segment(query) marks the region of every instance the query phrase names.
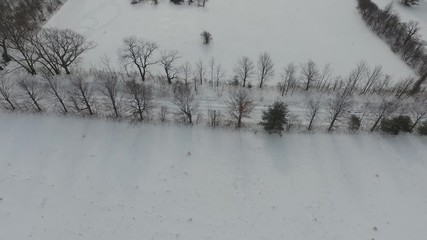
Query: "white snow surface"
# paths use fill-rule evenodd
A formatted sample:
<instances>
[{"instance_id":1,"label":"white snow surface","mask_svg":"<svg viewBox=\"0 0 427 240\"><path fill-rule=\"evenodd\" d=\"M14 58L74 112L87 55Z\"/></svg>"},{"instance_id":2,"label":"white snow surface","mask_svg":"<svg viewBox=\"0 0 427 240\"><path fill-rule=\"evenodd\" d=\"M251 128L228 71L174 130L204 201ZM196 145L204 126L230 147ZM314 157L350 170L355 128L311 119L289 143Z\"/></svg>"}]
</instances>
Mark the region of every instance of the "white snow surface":
<instances>
[{"instance_id":1,"label":"white snow surface","mask_svg":"<svg viewBox=\"0 0 427 240\"><path fill-rule=\"evenodd\" d=\"M157 6L147 3L131 5L129 0L68 0L46 25L50 27L69 28L79 32L98 44L97 48L86 54L83 63L84 68L99 67L101 58L110 58L114 65L118 67L117 53L123 38L134 34L146 40L158 42L162 50L178 50L182 56L181 61L188 61L194 64L199 58L208 61L213 58L228 70L228 77L231 78L233 67L240 57L247 56L255 61L260 53L266 51L271 54L276 65L276 77L271 83L279 81L279 74L283 66L291 62L301 63L313 58L320 66L330 62L337 74L346 76L360 60L366 60L371 65L382 64L386 72L398 80L409 75L414 75L413 71L400 60L381 39L376 36L363 22L356 9L356 0L328 0L324 1L312 0L269 0L265 1L253 0L210 0L204 9L187 5L175 6L167 0L160 0ZM210 46L204 46L199 35L204 29L212 33L213 41ZM155 75L161 71L152 69Z\"/></svg>"},{"instance_id":2,"label":"white snow surface","mask_svg":"<svg viewBox=\"0 0 427 240\"><path fill-rule=\"evenodd\" d=\"M20 239L56 240L95 239L111 240L122 239L245 239L250 240L271 239L320 240L342 239L411 240L423 239L427 234L427 165L427 139L413 136L348 135L318 134L276 136L246 131L216 130L203 127L182 127L162 125L133 125L117 122L30 115L17 115L0 113L0 240Z\"/></svg>"}]
</instances>

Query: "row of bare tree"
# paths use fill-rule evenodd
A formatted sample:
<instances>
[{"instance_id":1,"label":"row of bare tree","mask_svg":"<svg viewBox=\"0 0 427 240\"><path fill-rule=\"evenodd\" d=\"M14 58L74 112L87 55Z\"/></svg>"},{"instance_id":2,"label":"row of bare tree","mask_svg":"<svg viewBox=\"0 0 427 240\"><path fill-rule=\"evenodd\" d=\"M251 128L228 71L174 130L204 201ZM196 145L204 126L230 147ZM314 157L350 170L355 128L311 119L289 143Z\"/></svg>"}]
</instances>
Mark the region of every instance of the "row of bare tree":
<instances>
[{"instance_id":1,"label":"row of bare tree","mask_svg":"<svg viewBox=\"0 0 427 240\"><path fill-rule=\"evenodd\" d=\"M14 79L0 74L0 102L5 109L12 110L44 112L50 111L87 116L105 116L117 119L132 119L138 121L153 120L157 112L159 121L166 121L169 115L173 114L175 121L191 124L197 124L203 121L203 111L207 111L205 122L213 127L234 125L238 128L243 127L245 119L252 117L257 104L251 90L238 86L230 86L230 94L222 107L205 109L200 107L200 101L196 97L196 93L190 85L178 83L168 89L169 93L174 95L170 105L163 101L162 96L156 95L166 85L152 85L140 82L112 70L108 66L101 70L93 70L89 73L78 72L72 75L54 76L47 74L40 76L34 76L27 74L22 74ZM393 96L384 96L376 95L368 100L367 96L357 100L357 95L346 89L331 94L317 94L313 92L302 94L302 104L294 106L304 110L303 114L297 115L291 114L288 120L288 129L297 126L303 126L300 120L306 121L306 130L311 131L316 126L325 126L329 132L348 121L349 117L355 114L369 131L375 131L379 129L381 121L392 116L405 114L411 117L413 123L411 130L415 128L427 118L427 96L423 94L401 98ZM226 111L221 112L225 107Z\"/></svg>"},{"instance_id":2,"label":"row of bare tree","mask_svg":"<svg viewBox=\"0 0 427 240\"><path fill-rule=\"evenodd\" d=\"M390 76L384 73L380 64L372 69L363 60L346 77L334 76L332 67L328 63L320 69L314 61L310 60L305 63L298 65L291 63L284 67L280 74L280 81L278 87L282 95L292 94L297 90L307 91L313 89L322 92L329 92L344 91L352 94L356 92L361 95L372 94L394 94L400 97L408 93L416 93L423 90L419 84L423 78L416 80L412 78L403 79L393 86ZM163 69L163 74L169 85L178 81L184 82L187 86L190 82L195 82L194 87L197 92L197 84L202 85L207 81L217 86L226 79L226 73L220 64L216 64L213 58L207 64L200 59L193 67L189 62L179 65L178 62L181 57L177 51L161 51L155 42L150 42L133 36L124 39L118 54L120 60L129 76L135 70L143 82L147 79L150 66L157 65ZM247 87L252 87L251 81L256 80L259 88L263 88L275 75L274 63L268 52L261 53L256 63L246 56L240 58L234 66L232 84ZM156 56L156 51L160 51L159 57Z\"/></svg>"},{"instance_id":3,"label":"row of bare tree","mask_svg":"<svg viewBox=\"0 0 427 240\"><path fill-rule=\"evenodd\" d=\"M424 41L420 38L420 32L421 28L417 22L410 22L406 23L402 21L397 13L393 9L393 5L389 4L385 9L380 9L375 3L370 0L358 0L358 9L363 19L371 28L375 33L386 41L394 52L399 53L401 57L407 64L418 72L422 76L412 89L414 94L418 92L422 84L427 78L427 54Z\"/></svg>"},{"instance_id":4,"label":"row of bare tree","mask_svg":"<svg viewBox=\"0 0 427 240\"><path fill-rule=\"evenodd\" d=\"M365 61L359 62L355 68L345 77L333 75L333 70L330 64L326 64L323 68L319 68L314 61L310 60L298 67L295 63L291 63L284 67L281 74L281 80L277 86L282 96L292 94L296 91L305 91L312 89L318 92L342 92L350 94L367 95L393 95L400 99L405 95L410 95L417 81L413 78L409 77L393 83L391 77L383 72L382 66L378 65L371 69ZM418 91L424 91L423 88Z\"/></svg>"},{"instance_id":5,"label":"row of bare tree","mask_svg":"<svg viewBox=\"0 0 427 240\"><path fill-rule=\"evenodd\" d=\"M151 119L153 111L158 105L154 100L154 88L148 84L129 79L124 75L113 71L107 66L104 70L92 70L91 74L80 72L72 75L58 76L47 74L37 76L22 74L15 79L0 75L0 101L3 107L8 110L34 111L36 112L53 111L65 114L75 114L93 116L105 116L118 119L129 118L140 121ZM200 122L200 116L199 105L195 98L194 92L191 87L183 84L178 84L173 89L174 95L173 104L177 110L173 112L177 121L192 124ZM242 119L248 117L254 106L253 101L248 92L244 90L237 90L227 103L232 122L238 127L243 126ZM212 116L212 126L219 126L221 115L220 111L209 111L207 115ZM167 106L160 106L159 117L160 121L166 121L169 112Z\"/></svg>"}]
</instances>

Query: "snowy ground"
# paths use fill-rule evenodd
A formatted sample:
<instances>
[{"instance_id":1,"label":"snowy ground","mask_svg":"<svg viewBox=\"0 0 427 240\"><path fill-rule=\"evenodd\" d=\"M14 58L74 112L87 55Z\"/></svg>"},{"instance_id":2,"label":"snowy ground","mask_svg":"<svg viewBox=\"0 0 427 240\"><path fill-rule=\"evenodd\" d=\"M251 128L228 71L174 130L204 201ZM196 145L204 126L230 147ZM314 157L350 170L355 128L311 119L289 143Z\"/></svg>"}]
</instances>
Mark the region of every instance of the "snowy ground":
<instances>
[{"instance_id":1,"label":"snowy ground","mask_svg":"<svg viewBox=\"0 0 427 240\"><path fill-rule=\"evenodd\" d=\"M95 239L113 240L120 239L270 239L327 240L334 239L419 240L427 236L427 192L426 139L413 136L345 135L287 135L282 137L226 130L213 130L202 127L180 127L147 125L137 126L114 122L28 115L16 115L1 113L0 118L0 240L20 239L56 240Z\"/></svg>"},{"instance_id":2,"label":"snowy ground","mask_svg":"<svg viewBox=\"0 0 427 240\"><path fill-rule=\"evenodd\" d=\"M427 1L425 0L421 0L419 6L407 7L399 3L399 1L393 0L373 0L382 8L383 8L388 4L393 3L394 8L405 22L414 21L419 22L421 27L421 32L423 39L427 41Z\"/></svg>"},{"instance_id":3,"label":"snowy ground","mask_svg":"<svg viewBox=\"0 0 427 240\"><path fill-rule=\"evenodd\" d=\"M97 48L86 55L84 67L99 66L100 58L106 56L115 62L118 49L123 38L134 34L147 40L156 41L163 50L177 50L181 52L182 59L194 63L200 58L208 61L212 56L227 69L230 77L231 70L238 58L245 55L255 60L262 51L270 52L276 64L276 72L279 73L284 65L292 62L301 63L313 58L319 65L331 63L337 74L347 75L359 61L365 60L371 65L382 64L386 72L394 76L396 80L414 73L364 24L357 12L355 0L329 0L325 1L311 0L270 0L266 1L252 0L210 0L206 8L198 8L194 6L176 6L169 4L169 0L163 0L156 6L148 4L131 5L128 0L68 0L60 10L52 17L47 26L73 29L87 36L98 44ZM210 47L203 46L199 35L203 29L210 31L214 39ZM279 81L279 74L276 74L275 82Z\"/></svg>"}]
</instances>

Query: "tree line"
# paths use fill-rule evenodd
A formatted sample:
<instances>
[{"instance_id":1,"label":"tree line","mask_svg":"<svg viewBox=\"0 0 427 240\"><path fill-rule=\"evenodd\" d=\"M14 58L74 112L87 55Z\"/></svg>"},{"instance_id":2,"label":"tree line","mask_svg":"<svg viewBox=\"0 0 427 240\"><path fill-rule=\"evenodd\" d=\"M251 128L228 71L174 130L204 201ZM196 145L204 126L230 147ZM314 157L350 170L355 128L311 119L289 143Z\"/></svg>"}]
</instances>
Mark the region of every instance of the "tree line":
<instances>
[{"instance_id":1,"label":"tree line","mask_svg":"<svg viewBox=\"0 0 427 240\"><path fill-rule=\"evenodd\" d=\"M71 67L80 60L82 54L88 50L93 48L95 44L87 41L85 37L69 29L45 28L40 27L41 23L45 21L45 16L59 6L60 1L56 0L22 0L16 1L7 0L0 2L0 42L3 65L12 62L34 76L41 69L48 72L52 75L57 75L63 73L70 74Z\"/></svg>"},{"instance_id":2,"label":"tree line","mask_svg":"<svg viewBox=\"0 0 427 240\"><path fill-rule=\"evenodd\" d=\"M388 43L393 52L398 53L405 62L422 76L413 88L413 94L419 91L422 84L427 78L427 55L424 42L420 36L420 30L421 28L418 23L413 21L406 23L402 21L397 13L393 9L393 5L389 4L385 9L380 9L375 3L370 0L358 0L358 9L363 19L366 23L374 32ZM413 4L419 1L404 1L405 4Z\"/></svg>"},{"instance_id":3,"label":"tree line","mask_svg":"<svg viewBox=\"0 0 427 240\"><path fill-rule=\"evenodd\" d=\"M204 123L212 127L245 127L246 120L254 117L255 107L265 107L255 98L270 94L268 89L258 91L256 96L256 91L228 82L220 83L221 88L227 88L226 100L218 100L219 107L200 107L201 100L193 85L199 82L188 83L177 81L170 85L166 81L155 83L142 82L134 75L115 71L106 63L103 69L93 69L88 72L77 70L71 75L52 75L48 73L33 75L26 73L16 74L12 77L5 74L0 74L0 102L4 109L12 111L47 112L57 112L62 114L95 117L106 117L116 119L127 119L138 122L155 121L174 121L191 125ZM339 129L351 131L365 130L370 132L382 131L394 134L417 131L424 134L427 126L427 97L425 93L414 95L397 96L388 92L360 97L360 88L353 92L346 88L328 93L322 93L313 89L308 92L300 88L301 103L295 106L301 111L293 113L285 102L279 99L264 111L260 123L268 133L280 133L286 130L310 131L324 129L330 132ZM213 88L205 86L204 90Z\"/></svg>"}]
</instances>

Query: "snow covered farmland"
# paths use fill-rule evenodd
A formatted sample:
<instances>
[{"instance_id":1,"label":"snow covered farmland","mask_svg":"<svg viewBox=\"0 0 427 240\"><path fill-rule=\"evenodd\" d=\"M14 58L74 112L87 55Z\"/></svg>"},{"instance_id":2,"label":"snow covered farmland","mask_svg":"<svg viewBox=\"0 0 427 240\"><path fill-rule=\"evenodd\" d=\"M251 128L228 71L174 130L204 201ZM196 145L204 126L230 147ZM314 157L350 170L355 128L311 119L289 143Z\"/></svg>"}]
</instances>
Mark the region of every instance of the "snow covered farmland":
<instances>
[{"instance_id":1,"label":"snow covered farmland","mask_svg":"<svg viewBox=\"0 0 427 240\"><path fill-rule=\"evenodd\" d=\"M245 55L255 60L260 52L267 51L271 53L278 72L281 67L290 62L301 63L313 58L319 65L331 62L336 74L347 75L357 62L365 60L371 65L382 64L386 72L398 79L414 73L368 28L357 13L355 0L329 0L325 1L309 0L270 0L266 1L252 0L210 0L205 8L199 8L192 6L175 6L164 0L155 7L149 3L134 5L124 0L68 0L62 8L48 21L47 26L69 28L84 34L91 40L98 44L97 48L85 55L84 67L99 66L101 57L108 56L113 62L117 62L117 51L123 38L133 34L148 40L157 42L163 50L178 50L185 60L195 63L199 58L207 60L213 57L228 70L230 76L231 70L238 58ZM210 46L203 46L199 35L203 30L211 31L214 39ZM275 80L279 78L277 73Z\"/></svg>"},{"instance_id":2,"label":"snow covered farmland","mask_svg":"<svg viewBox=\"0 0 427 240\"><path fill-rule=\"evenodd\" d=\"M226 130L213 130L201 127L173 127L158 125L129 126L125 123L30 115L2 114L0 116L0 214L0 240L20 239L56 240L95 239L113 240L120 239L273 239L320 240L339 239L418 240L427 235L427 165L427 139L413 136L348 135L332 135L326 134L278 136Z\"/></svg>"}]
</instances>

